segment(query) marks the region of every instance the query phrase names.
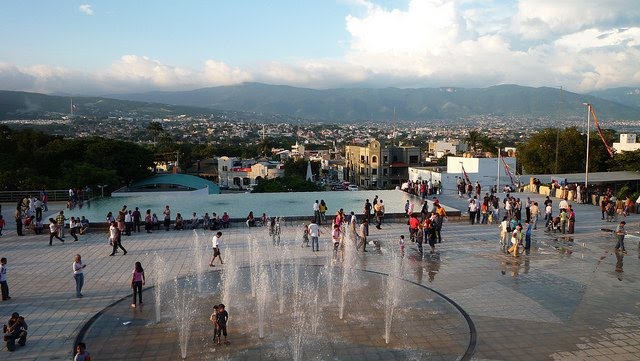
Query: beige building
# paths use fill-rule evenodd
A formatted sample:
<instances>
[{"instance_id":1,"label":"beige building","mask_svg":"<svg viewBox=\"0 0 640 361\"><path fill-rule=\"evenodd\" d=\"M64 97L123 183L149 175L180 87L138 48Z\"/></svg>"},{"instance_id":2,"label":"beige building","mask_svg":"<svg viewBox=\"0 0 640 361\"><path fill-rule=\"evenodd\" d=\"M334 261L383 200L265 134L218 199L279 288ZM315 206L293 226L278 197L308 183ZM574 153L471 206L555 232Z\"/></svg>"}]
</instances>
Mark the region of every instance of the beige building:
<instances>
[{"instance_id":1,"label":"beige building","mask_svg":"<svg viewBox=\"0 0 640 361\"><path fill-rule=\"evenodd\" d=\"M399 185L408 179L408 168L411 166L418 166L422 164L422 157L420 148L412 146L386 146L375 139L371 139L366 145L352 145L346 146L345 153L346 165L347 169L346 180L360 187L367 189L384 189Z\"/></svg>"}]
</instances>

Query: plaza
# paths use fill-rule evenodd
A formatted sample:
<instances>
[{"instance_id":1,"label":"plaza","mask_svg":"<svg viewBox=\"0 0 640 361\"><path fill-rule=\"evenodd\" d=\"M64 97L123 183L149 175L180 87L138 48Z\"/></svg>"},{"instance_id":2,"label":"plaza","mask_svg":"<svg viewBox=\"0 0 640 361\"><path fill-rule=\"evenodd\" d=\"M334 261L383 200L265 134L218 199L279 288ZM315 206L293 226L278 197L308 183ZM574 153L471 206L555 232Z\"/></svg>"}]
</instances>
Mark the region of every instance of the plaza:
<instances>
[{"instance_id":1,"label":"plaza","mask_svg":"<svg viewBox=\"0 0 640 361\"><path fill-rule=\"evenodd\" d=\"M465 217L466 201L451 194L439 195L441 203L464 212L460 220L449 219L442 228L443 243L437 245L437 255L421 257L408 239L408 228L403 222L384 223L381 230L370 228L370 240L379 241L382 250L356 254L356 268L370 277L371 299L379 299L378 278L369 275L373 272L386 273L400 234L407 238L403 279L426 288L406 293L407 297L400 299L398 309L408 312L416 301L430 299L423 312L429 315L424 323L397 325L390 343L384 346L383 332L358 333L346 322L330 317L337 332L351 335L343 345L335 339L333 349L326 358L317 352L314 359L382 360L407 358L401 348L414 347L423 350L414 359L455 360L636 360L640 354L640 285L638 278L640 263L638 244L639 217L635 213L627 217L627 254L613 252L615 241L610 231L617 225L601 220L599 207L576 204L576 233L571 235L545 231L541 220L534 234L531 252L515 258L498 251L498 225L470 225ZM56 243L49 248L46 235L17 237L14 230L6 229L0 239L0 256L8 258L8 280L12 299L0 303L0 316L5 323L13 311L24 315L29 325L28 344L12 353L1 350L2 358L14 360L45 360L70 359L76 338L85 341L94 360L141 359L175 360L179 340L173 327L153 325L153 259L159 253L166 262L166 272L172 278L183 278L194 273L191 231L155 231L151 234L137 233L122 239L129 254L111 257L106 231L94 228L77 242ZM282 342L286 333L271 341L258 339L251 328L241 328L233 320L228 331L231 345L220 348L210 343L187 354L187 359L289 359L289 353L275 354L265 344ZM301 222L288 222L283 226L282 241L290 251L290 257L305 267L323 267L330 255L330 229L323 224L319 253L300 246L302 231ZM249 228L237 223L223 231L222 255L231 250L243 266L250 265L249 238L268 239L267 228ZM136 260L142 262L147 275L144 307L130 308L131 271ZM86 264L84 298L76 298L71 266L75 254L80 254ZM217 265L206 269L208 284L217 284L225 267ZM369 311L377 309L363 301L356 308L362 311L356 319L378 318ZM213 232L199 230L207 249ZM212 305L222 300L215 287L210 299ZM523 193L514 196L531 197L542 204L542 197ZM231 319L243 317L229 306ZM207 321L210 313L198 315L198 322ZM265 241L267 253L278 252ZM414 197L415 210L419 210L420 200ZM558 203L554 198L554 213Z\"/></svg>"}]
</instances>

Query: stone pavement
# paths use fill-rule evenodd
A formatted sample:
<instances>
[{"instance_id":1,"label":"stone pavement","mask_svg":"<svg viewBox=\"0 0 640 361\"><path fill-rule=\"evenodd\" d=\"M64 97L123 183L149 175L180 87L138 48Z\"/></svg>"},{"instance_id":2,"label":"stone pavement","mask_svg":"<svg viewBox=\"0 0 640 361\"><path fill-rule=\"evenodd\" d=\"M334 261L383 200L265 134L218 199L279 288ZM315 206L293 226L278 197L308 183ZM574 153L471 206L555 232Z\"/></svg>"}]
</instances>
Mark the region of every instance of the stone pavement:
<instances>
[{"instance_id":1,"label":"stone pavement","mask_svg":"<svg viewBox=\"0 0 640 361\"><path fill-rule=\"evenodd\" d=\"M614 229L615 224L602 221L598 206L575 205L577 215L576 232L573 236L545 232L541 227L534 232L532 252L516 259L498 252L498 225L471 225L466 221L446 222L443 231L443 243L437 245L438 253L435 257L417 258L413 243L407 242L407 256L411 261L404 278L427 286L449 297L470 315L476 329L475 359L484 360L637 360L640 354L640 284L638 280L640 261L637 238L627 237L627 255L613 253L615 242L612 235L600 228ZM85 323L101 310L128 295L131 270L135 261L141 261L148 270L156 251L168 261L168 273L176 278L194 272L190 251L192 231L142 233L122 238L129 254L110 257L106 232L92 232L74 244L68 237L64 245L54 240L54 246L49 247L47 235L18 237L6 230L0 240L0 256L8 258L8 279L12 300L0 302L0 321L6 322L12 312L18 312L26 317L29 327L28 345L10 354L4 348L0 353L2 359L19 360L43 360L70 359L74 340ZM371 228L372 238L382 241L382 251L358 255L359 268L386 273L391 248L395 248L398 235L407 233L406 224L384 224L381 231ZM224 232L224 247L232 248L248 264L247 233L266 237L266 229L250 229L237 226ZM78 252L86 264L84 298L75 298L71 263ZM118 349L116 338L111 352L103 345L89 345L90 352L95 347L94 360L126 359ZM324 264L327 253L324 243L321 252L312 254L307 247L296 254L308 264ZM300 225L287 225L283 233L285 242L298 242L301 234ZM440 196L442 203L464 210L467 202L454 196ZM637 234L639 229L638 215L631 215L627 220L627 231ZM329 232L325 227L323 239L327 241ZM128 307L128 299L118 305ZM554 213L558 201L554 200Z\"/></svg>"}]
</instances>

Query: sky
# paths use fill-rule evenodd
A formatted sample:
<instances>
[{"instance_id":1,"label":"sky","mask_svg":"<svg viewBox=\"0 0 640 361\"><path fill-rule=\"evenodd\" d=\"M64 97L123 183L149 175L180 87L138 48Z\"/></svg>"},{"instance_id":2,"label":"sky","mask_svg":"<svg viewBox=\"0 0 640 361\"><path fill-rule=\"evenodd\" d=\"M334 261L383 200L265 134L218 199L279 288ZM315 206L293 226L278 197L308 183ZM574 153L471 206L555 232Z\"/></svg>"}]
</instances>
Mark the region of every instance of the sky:
<instances>
[{"instance_id":1,"label":"sky","mask_svg":"<svg viewBox=\"0 0 640 361\"><path fill-rule=\"evenodd\" d=\"M90 0L75 1L21 0L2 2L0 13L0 89L40 92L54 94L100 95L158 90L183 90L255 82L319 89L365 87L486 87L499 84L560 87L580 93L620 86L640 86L640 5L637 0L300 0Z\"/></svg>"}]
</instances>

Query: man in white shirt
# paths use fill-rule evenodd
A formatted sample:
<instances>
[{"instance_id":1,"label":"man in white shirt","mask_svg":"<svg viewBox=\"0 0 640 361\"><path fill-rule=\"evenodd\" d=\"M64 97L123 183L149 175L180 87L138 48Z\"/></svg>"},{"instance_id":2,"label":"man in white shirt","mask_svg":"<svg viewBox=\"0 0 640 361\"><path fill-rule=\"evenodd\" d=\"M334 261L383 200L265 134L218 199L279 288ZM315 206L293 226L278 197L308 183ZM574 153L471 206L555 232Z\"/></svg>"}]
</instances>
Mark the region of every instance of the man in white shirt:
<instances>
[{"instance_id":1,"label":"man in white shirt","mask_svg":"<svg viewBox=\"0 0 640 361\"><path fill-rule=\"evenodd\" d=\"M313 220L312 220L308 227L308 232L311 239L312 247L312 251L314 252L319 251L319 238L320 232L318 224Z\"/></svg>"},{"instance_id":2,"label":"man in white shirt","mask_svg":"<svg viewBox=\"0 0 640 361\"><path fill-rule=\"evenodd\" d=\"M220 250L220 246L221 242L222 232L218 231L212 238L212 241L213 255L210 262L210 267L215 267L213 263L217 256L218 258L219 256L221 266L223 263Z\"/></svg>"},{"instance_id":3,"label":"man in white shirt","mask_svg":"<svg viewBox=\"0 0 640 361\"><path fill-rule=\"evenodd\" d=\"M320 220L319 204L318 200L315 200L315 202L313 205L314 219L314 223L318 223Z\"/></svg>"},{"instance_id":4,"label":"man in white shirt","mask_svg":"<svg viewBox=\"0 0 640 361\"><path fill-rule=\"evenodd\" d=\"M565 210L565 212L568 208L568 202L566 197L559 202L559 209L560 211Z\"/></svg>"}]
</instances>

